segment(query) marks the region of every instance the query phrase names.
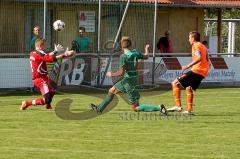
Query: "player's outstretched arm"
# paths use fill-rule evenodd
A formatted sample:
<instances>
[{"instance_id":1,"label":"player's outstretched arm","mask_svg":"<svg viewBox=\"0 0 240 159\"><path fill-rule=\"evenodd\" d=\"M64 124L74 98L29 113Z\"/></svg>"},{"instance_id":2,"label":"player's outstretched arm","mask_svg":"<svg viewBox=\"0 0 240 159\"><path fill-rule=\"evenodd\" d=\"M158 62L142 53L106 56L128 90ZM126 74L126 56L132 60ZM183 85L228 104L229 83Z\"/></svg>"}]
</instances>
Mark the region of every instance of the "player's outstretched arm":
<instances>
[{"instance_id":1,"label":"player's outstretched arm","mask_svg":"<svg viewBox=\"0 0 240 159\"><path fill-rule=\"evenodd\" d=\"M65 52L62 54L55 56L55 52L54 54L55 51L52 52L46 55L42 58L42 62L43 61L50 63L54 62L58 59L71 57L75 55L75 51L71 50L68 50L68 47Z\"/></svg>"},{"instance_id":2,"label":"player's outstretched arm","mask_svg":"<svg viewBox=\"0 0 240 159\"><path fill-rule=\"evenodd\" d=\"M56 56L56 59L64 58L68 58L74 56L76 52L73 50L68 50L68 47L65 52L62 54Z\"/></svg>"},{"instance_id":3,"label":"player's outstretched arm","mask_svg":"<svg viewBox=\"0 0 240 159\"><path fill-rule=\"evenodd\" d=\"M52 56L55 55L60 52L64 50L63 46L59 44L54 44L54 51L49 53L48 55Z\"/></svg>"}]
</instances>

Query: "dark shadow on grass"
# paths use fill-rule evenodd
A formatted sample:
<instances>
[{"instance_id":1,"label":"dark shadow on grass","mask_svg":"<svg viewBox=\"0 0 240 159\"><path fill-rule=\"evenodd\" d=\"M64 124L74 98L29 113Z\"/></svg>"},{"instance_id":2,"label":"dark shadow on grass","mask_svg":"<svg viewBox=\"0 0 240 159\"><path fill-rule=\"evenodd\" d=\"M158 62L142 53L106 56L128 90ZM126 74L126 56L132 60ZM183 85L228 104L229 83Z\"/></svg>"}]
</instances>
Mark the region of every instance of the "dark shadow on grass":
<instances>
[{"instance_id":1,"label":"dark shadow on grass","mask_svg":"<svg viewBox=\"0 0 240 159\"><path fill-rule=\"evenodd\" d=\"M56 104L55 111L56 115L60 118L64 120L86 120L94 118L100 115L102 115L108 112L113 109L117 105L119 101L117 97L115 97L111 103L108 106L105 110L104 112L100 113L96 113L95 111L91 110L90 108L90 104L85 107L90 109L89 110L87 110L82 112L74 113L74 111L71 111L70 108L71 104L74 102L73 100L68 98L69 99L64 99L60 101ZM94 97L96 97L95 95Z\"/></svg>"},{"instance_id":2,"label":"dark shadow on grass","mask_svg":"<svg viewBox=\"0 0 240 159\"><path fill-rule=\"evenodd\" d=\"M114 99L108 106L102 114L98 114L91 110L90 105L92 103L97 105L100 104L93 101L89 101L89 104L84 106L84 108L78 109L70 109L71 104L74 102L73 99L63 99L56 104L56 109L55 107L56 115L59 117L64 120L84 120L91 119L108 112L112 110L115 106L116 107L119 101L118 97L122 98L129 107L123 110L127 110L127 111L131 110L130 107L127 96L123 93L119 93L118 95L114 97ZM68 87L64 89L61 90L65 92L63 93L79 94L84 95L94 98L98 98L103 99L106 95L108 91L104 89L101 89L93 87L88 87L84 89L80 89L85 87L82 87L76 86L77 87L71 86L73 87ZM144 98L145 97L153 96L166 93L167 91L168 90L164 91L163 90L159 91L160 87L153 87L149 89L144 89L140 90L140 94L144 94ZM80 111L79 110L83 112L77 112L75 111Z\"/></svg>"}]
</instances>

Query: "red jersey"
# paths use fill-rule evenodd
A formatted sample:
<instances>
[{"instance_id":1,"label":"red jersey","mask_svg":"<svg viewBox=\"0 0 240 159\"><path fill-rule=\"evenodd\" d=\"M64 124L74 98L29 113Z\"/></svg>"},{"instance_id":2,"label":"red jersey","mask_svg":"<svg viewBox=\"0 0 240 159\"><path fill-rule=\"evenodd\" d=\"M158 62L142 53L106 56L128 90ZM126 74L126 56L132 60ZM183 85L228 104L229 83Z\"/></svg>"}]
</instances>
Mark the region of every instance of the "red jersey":
<instances>
[{"instance_id":1,"label":"red jersey","mask_svg":"<svg viewBox=\"0 0 240 159\"><path fill-rule=\"evenodd\" d=\"M47 54L43 51L38 51L34 50L36 51L32 51L30 55L30 62L32 73L32 79L35 80L37 78L47 78L48 73L47 68L47 67L46 63L48 62L52 63L50 62L55 62L57 60L55 56L51 56Z\"/></svg>"}]
</instances>

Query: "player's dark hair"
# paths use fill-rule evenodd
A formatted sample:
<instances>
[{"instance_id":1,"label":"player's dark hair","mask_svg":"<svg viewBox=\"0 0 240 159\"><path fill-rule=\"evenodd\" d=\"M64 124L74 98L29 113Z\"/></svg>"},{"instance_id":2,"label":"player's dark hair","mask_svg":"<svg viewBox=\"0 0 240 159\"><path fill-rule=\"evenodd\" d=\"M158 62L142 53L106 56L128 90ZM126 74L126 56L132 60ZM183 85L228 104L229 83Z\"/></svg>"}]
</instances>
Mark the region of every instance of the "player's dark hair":
<instances>
[{"instance_id":1,"label":"player's dark hair","mask_svg":"<svg viewBox=\"0 0 240 159\"><path fill-rule=\"evenodd\" d=\"M121 43L121 47L124 48L130 48L132 44L132 42L130 38L131 37L125 36L123 38L122 36Z\"/></svg>"},{"instance_id":2,"label":"player's dark hair","mask_svg":"<svg viewBox=\"0 0 240 159\"><path fill-rule=\"evenodd\" d=\"M85 27L79 27L79 30L81 30L85 32Z\"/></svg>"},{"instance_id":3,"label":"player's dark hair","mask_svg":"<svg viewBox=\"0 0 240 159\"><path fill-rule=\"evenodd\" d=\"M188 34L193 37L195 41L199 42L200 40L200 33L196 32L197 31L193 31Z\"/></svg>"}]
</instances>

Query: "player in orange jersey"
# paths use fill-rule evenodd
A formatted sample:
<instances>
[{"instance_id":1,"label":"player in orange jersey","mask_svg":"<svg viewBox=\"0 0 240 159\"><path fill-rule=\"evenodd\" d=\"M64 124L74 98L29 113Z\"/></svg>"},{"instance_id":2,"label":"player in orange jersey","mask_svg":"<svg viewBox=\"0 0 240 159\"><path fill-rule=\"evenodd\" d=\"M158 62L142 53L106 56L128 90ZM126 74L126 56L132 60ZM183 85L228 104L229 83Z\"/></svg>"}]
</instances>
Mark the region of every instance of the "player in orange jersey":
<instances>
[{"instance_id":1,"label":"player in orange jersey","mask_svg":"<svg viewBox=\"0 0 240 159\"><path fill-rule=\"evenodd\" d=\"M180 86L181 86L186 89L187 99L187 111L182 112L188 114L193 114L193 107L192 109L193 101L193 90L195 91L199 86L202 80L207 76L209 69L209 60L207 52L207 48L200 42L200 35L198 32L194 31L189 33L189 42L192 46L192 62L185 66L182 66L182 70L184 71L190 68L191 68L191 71L189 71L176 79L172 82L173 95L175 100L175 106L167 110L170 111L182 111L181 100L180 94L181 94Z\"/></svg>"}]
</instances>

